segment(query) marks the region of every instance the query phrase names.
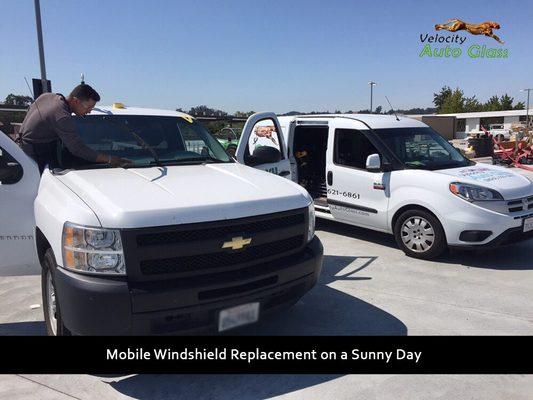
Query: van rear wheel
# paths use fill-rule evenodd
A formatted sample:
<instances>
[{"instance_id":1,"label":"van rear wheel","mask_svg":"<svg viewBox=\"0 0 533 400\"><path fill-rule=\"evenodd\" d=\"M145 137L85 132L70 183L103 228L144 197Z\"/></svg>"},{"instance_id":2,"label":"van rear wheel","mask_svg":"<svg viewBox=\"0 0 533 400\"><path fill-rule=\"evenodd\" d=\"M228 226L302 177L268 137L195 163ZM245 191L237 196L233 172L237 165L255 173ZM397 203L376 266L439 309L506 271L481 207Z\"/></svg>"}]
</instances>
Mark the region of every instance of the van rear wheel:
<instances>
[{"instance_id":1,"label":"van rear wheel","mask_svg":"<svg viewBox=\"0 0 533 400\"><path fill-rule=\"evenodd\" d=\"M444 231L440 222L434 215L426 211L418 209L414 209L403 212L396 221L394 228L394 236L399 247L403 250L406 255L416 258L429 260L440 256L447 248L447 243Z\"/></svg>"},{"instance_id":2,"label":"van rear wheel","mask_svg":"<svg viewBox=\"0 0 533 400\"><path fill-rule=\"evenodd\" d=\"M42 282L42 295L43 309L47 335L52 336L69 336L70 332L63 324L56 292L56 287L55 274L57 267L55 260L55 257L51 249L48 249L41 263L42 267L41 284Z\"/></svg>"}]
</instances>

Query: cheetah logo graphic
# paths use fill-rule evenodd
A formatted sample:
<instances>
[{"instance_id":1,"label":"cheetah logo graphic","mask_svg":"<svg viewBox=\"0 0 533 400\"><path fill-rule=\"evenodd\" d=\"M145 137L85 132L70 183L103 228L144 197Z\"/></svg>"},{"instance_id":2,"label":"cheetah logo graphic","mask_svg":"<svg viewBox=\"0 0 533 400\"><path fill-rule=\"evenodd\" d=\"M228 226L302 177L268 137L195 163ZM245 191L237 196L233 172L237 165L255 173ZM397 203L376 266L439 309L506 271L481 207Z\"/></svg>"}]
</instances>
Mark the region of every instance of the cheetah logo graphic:
<instances>
[{"instance_id":1,"label":"cheetah logo graphic","mask_svg":"<svg viewBox=\"0 0 533 400\"><path fill-rule=\"evenodd\" d=\"M439 24L435 25L435 30L447 30L451 32L456 32L461 30L465 30L473 35L484 35L493 38L501 44L505 43L498 36L493 33L493 29L500 29L500 25L497 23L492 21L488 21L477 24L471 24L458 19L450 19L443 24Z\"/></svg>"}]
</instances>

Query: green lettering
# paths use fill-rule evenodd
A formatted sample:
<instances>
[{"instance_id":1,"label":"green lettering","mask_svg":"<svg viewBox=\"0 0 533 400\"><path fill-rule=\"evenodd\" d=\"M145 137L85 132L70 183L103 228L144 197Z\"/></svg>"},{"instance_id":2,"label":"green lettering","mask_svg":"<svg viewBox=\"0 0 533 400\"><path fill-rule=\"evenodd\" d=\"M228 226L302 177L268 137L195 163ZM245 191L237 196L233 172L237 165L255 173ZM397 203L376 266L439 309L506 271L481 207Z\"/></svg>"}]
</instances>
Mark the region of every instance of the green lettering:
<instances>
[{"instance_id":1,"label":"green lettering","mask_svg":"<svg viewBox=\"0 0 533 400\"><path fill-rule=\"evenodd\" d=\"M469 47L467 51L468 55L472 58L477 58L480 56L479 52L480 46L478 45L473 45Z\"/></svg>"},{"instance_id":2,"label":"green lettering","mask_svg":"<svg viewBox=\"0 0 533 400\"><path fill-rule=\"evenodd\" d=\"M419 57L429 56L430 58L432 55L431 50L431 46L428 44L426 44L423 49L419 55Z\"/></svg>"}]
</instances>

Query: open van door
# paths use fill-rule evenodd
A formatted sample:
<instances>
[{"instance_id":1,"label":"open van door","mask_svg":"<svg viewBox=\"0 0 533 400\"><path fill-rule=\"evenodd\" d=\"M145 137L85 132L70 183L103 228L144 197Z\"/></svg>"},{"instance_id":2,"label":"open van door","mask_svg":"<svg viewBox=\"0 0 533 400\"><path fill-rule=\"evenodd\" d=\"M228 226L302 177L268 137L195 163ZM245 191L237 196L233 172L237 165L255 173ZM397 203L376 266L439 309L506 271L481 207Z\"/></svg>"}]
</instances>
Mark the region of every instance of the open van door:
<instances>
[{"instance_id":1,"label":"open van door","mask_svg":"<svg viewBox=\"0 0 533 400\"><path fill-rule=\"evenodd\" d=\"M236 153L237 162L285 177L290 178L290 162L288 156L287 148L277 116L274 113L268 112L254 114L248 118L243 129Z\"/></svg>"},{"instance_id":2,"label":"open van door","mask_svg":"<svg viewBox=\"0 0 533 400\"><path fill-rule=\"evenodd\" d=\"M35 241L35 230L34 201L37 195L40 178L37 164L29 157L6 135L0 132L0 275L24 274L35 271L35 267L38 263Z\"/></svg>"}]
</instances>

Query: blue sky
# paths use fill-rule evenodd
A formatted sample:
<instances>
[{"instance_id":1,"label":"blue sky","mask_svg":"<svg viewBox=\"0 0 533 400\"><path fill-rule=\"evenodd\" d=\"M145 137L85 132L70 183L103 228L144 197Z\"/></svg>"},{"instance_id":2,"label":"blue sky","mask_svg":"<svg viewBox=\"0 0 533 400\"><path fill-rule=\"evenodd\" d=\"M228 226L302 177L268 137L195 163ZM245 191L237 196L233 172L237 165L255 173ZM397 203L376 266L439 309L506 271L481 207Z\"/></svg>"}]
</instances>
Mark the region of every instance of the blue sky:
<instances>
[{"instance_id":1,"label":"blue sky","mask_svg":"<svg viewBox=\"0 0 533 400\"><path fill-rule=\"evenodd\" d=\"M367 1L316 0L298 1L189 1L41 0L41 4L47 72L55 91L67 94L79 81L80 72L85 72L86 81L100 92L103 104L121 101L128 105L164 108L189 107L202 104L228 111L268 110L277 112L323 110L357 110L369 107L369 79L378 82L374 94L374 106L381 105L386 109L386 94L396 108L432 106L433 93L445 85L462 87L467 95L476 94L482 101L494 94L508 93L517 100L525 97L518 89L533 86L533 53L531 49L533 3L529 1ZM40 75L33 0L0 0L0 100L10 93L29 94L24 79ZM436 59L420 58L420 34L435 33L433 26L450 18L460 18L469 22L498 21L502 27L497 33L506 43L502 46L492 39L460 33L468 39L462 47L464 54L468 46L475 43L489 47L508 48L508 59L471 59L467 57Z\"/></svg>"}]
</instances>

